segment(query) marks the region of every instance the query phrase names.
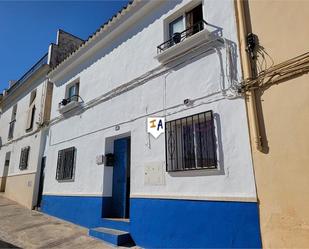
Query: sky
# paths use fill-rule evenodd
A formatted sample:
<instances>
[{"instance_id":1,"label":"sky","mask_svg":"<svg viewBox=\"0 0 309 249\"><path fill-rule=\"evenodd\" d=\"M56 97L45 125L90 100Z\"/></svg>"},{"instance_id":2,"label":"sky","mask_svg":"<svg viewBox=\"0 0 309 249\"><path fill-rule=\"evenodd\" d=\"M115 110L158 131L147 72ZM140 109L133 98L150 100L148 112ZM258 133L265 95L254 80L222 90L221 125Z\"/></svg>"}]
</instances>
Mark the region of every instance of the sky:
<instances>
[{"instance_id":1,"label":"sky","mask_svg":"<svg viewBox=\"0 0 309 249\"><path fill-rule=\"evenodd\" d=\"M48 52L48 47L50 43L56 43L56 38L57 30L61 29L81 38L86 39L100 27L103 23L109 19L129 2L127 0L83 1L0 1L0 94L4 88L8 87L9 80L17 80L33 66L44 54Z\"/></svg>"}]
</instances>

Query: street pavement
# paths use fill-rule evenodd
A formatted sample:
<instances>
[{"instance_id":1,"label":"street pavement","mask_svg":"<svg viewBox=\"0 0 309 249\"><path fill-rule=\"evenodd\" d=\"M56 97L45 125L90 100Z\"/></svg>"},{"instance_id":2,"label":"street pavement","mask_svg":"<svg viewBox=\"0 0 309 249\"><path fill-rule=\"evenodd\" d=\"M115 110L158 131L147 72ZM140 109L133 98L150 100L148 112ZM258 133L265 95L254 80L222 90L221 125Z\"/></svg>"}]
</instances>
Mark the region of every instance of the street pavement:
<instances>
[{"instance_id":1,"label":"street pavement","mask_svg":"<svg viewBox=\"0 0 309 249\"><path fill-rule=\"evenodd\" d=\"M39 249L52 248L60 249L64 248L81 249L89 249L114 248L113 246L96 239L92 238L87 235L88 229L64 221L41 213L37 211L29 210L14 202L5 198L0 194L0 249L9 248Z\"/></svg>"}]
</instances>

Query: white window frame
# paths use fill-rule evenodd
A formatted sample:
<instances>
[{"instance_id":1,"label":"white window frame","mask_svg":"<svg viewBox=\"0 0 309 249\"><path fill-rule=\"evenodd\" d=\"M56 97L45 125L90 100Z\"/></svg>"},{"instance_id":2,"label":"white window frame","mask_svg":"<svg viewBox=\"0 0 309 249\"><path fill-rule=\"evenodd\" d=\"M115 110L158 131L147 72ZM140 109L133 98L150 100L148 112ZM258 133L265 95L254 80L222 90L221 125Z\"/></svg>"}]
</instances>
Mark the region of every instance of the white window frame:
<instances>
[{"instance_id":1,"label":"white window frame","mask_svg":"<svg viewBox=\"0 0 309 249\"><path fill-rule=\"evenodd\" d=\"M78 96L80 92L80 79L78 78L74 80L66 85L65 92L65 99L69 98L69 89L73 86L77 84L79 84L79 87Z\"/></svg>"}]
</instances>

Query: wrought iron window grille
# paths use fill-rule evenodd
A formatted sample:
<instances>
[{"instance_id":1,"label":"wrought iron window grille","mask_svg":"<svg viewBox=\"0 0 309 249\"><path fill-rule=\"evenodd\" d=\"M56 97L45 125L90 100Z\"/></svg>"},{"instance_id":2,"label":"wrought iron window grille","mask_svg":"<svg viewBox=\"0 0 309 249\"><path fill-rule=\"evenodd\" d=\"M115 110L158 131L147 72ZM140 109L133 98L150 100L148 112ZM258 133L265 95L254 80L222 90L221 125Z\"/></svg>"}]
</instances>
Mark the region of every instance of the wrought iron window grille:
<instances>
[{"instance_id":1,"label":"wrought iron window grille","mask_svg":"<svg viewBox=\"0 0 309 249\"><path fill-rule=\"evenodd\" d=\"M64 149L59 151L58 154L57 166L56 179L60 181L71 180L73 179L74 175L75 162L76 148L74 147L69 147L71 148Z\"/></svg>"},{"instance_id":2,"label":"wrought iron window grille","mask_svg":"<svg viewBox=\"0 0 309 249\"><path fill-rule=\"evenodd\" d=\"M216 169L217 167L216 145L215 138L215 131L213 115L212 111L205 112L167 122L165 127L166 131L166 171L169 172L205 169Z\"/></svg>"}]
</instances>

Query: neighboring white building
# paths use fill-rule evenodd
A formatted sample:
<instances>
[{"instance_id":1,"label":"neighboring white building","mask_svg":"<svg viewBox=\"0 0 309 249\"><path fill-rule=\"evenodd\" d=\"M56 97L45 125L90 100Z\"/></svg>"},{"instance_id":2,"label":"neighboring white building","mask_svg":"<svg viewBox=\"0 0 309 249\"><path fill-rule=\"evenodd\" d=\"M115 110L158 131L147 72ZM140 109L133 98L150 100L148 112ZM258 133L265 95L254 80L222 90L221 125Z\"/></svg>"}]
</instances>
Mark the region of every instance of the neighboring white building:
<instances>
[{"instance_id":1,"label":"neighboring white building","mask_svg":"<svg viewBox=\"0 0 309 249\"><path fill-rule=\"evenodd\" d=\"M46 136L46 126L49 122L53 86L46 77L47 73L81 44L82 40L71 35L59 29L57 36L57 44L50 44L48 53L43 56L39 61L16 82L11 82L8 90L5 90L1 101L0 134L1 139L0 160L0 175L1 191L5 192L5 196L31 209L37 205L40 180L40 174L41 164L45 165L42 159L42 153L44 148Z\"/></svg>"},{"instance_id":2,"label":"neighboring white building","mask_svg":"<svg viewBox=\"0 0 309 249\"><path fill-rule=\"evenodd\" d=\"M127 231L138 246L147 247L261 247L257 203L246 115L245 100L237 94L237 79L241 78L236 25L233 1L216 1L210 0L198 1L141 1L135 0L104 25L77 50L48 74L49 79L54 85L49 132L45 148L46 164L42 211L90 228L90 234L114 243L119 243L107 228ZM165 118L165 133L155 138L147 132L148 121L160 130L149 117Z\"/></svg>"}]
</instances>

